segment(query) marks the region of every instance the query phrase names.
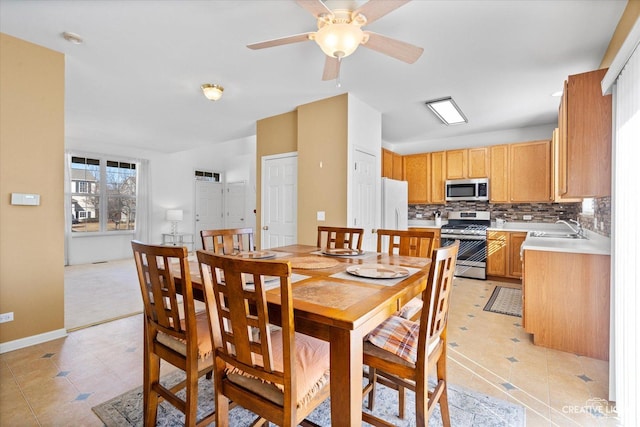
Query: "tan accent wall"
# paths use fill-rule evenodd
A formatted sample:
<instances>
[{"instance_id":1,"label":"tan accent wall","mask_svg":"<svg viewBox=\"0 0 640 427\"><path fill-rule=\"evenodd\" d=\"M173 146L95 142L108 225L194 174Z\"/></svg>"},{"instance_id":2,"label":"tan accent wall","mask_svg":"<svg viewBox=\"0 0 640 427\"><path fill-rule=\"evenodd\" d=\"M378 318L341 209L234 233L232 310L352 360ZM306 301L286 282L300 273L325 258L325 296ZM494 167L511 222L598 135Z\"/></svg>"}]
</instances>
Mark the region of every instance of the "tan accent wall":
<instances>
[{"instance_id":1,"label":"tan accent wall","mask_svg":"<svg viewBox=\"0 0 640 427\"><path fill-rule=\"evenodd\" d=\"M256 217L255 244L259 249L261 246L261 235L260 228L262 223L261 219L262 157L264 156L294 152L297 152L297 111L290 112L257 121L256 126Z\"/></svg>"},{"instance_id":2,"label":"tan accent wall","mask_svg":"<svg viewBox=\"0 0 640 427\"><path fill-rule=\"evenodd\" d=\"M344 94L304 105L298 106L298 243L316 245L317 225L347 226L347 207L348 141L347 125L348 115L348 95ZM325 211L325 221L317 221L317 211Z\"/></svg>"},{"instance_id":3,"label":"tan accent wall","mask_svg":"<svg viewBox=\"0 0 640 427\"><path fill-rule=\"evenodd\" d=\"M640 18L640 0L628 0L627 5L622 15L606 51L599 68L609 68L612 62L636 21Z\"/></svg>"},{"instance_id":4,"label":"tan accent wall","mask_svg":"<svg viewBox=\"0 0 640 427\"><path fill-rule=\"evenodd\" d=\"M65 64L64 55L4 34L0 34L0 164L0 313L13 312L15 321L0 324L0 342L4 343L64 328L64 98ZM40 206L12 206L10 202L12 192L40 194Z\"/></svg>"}]
</instances>

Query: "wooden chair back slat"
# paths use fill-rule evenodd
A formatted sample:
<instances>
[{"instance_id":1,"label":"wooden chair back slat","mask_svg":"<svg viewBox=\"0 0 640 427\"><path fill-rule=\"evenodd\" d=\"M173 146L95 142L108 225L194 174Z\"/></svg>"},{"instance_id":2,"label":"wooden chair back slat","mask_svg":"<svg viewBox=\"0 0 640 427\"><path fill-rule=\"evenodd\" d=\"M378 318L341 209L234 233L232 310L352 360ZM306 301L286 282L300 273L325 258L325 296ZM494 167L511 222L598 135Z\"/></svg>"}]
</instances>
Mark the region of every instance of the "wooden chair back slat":
<instances>
[{"instance_id":1,"label":"wooden chair back slat","mask_svg":"<svg viewBox=\"0 0 640 427\"><path fill-rule=\"evenodd\" d=\"M323 226L318 226L317 235L317 247L324 249L342 249L344 248L361 250L364 233L364 229L360 228L339 227Z\"/></svg>"},{"instance_id":2,"label":"wooden chair back slat","mask_svg":"<svg viewBox=\"0 0 640 427\"><path fill-rule=\"evenodd\" d=\"M436 243L435 232L423 230L399 230L377 229L377 252L384 253L391 255L395 255L421 257L428 257L431 255Z\"/></svg>"},{"instance_id":3,"label":"wooden chair back slat","mask_svg":"<svg viewBox=\"0 0 640 427\"><path fill-rule=\"evenodd\" d=\"M255 250L253 231L251 228L236 228L234 229L201 230L202 246L204 250L211 251L217 254L231 254L239 252Z\"/></svg>"}]
</instances>

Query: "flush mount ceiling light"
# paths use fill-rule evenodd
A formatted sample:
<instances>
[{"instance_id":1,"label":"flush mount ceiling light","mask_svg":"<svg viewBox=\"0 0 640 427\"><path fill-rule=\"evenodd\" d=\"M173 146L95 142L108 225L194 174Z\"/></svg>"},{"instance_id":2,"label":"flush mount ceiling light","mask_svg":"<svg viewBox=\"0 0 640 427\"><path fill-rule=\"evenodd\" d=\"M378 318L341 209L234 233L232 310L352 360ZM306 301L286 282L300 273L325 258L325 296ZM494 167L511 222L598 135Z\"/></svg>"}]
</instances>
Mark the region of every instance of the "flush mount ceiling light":
<instances>
[{"instance_id":1,"label":"flush mount ceiling light","mask_svg":"<svg viewBox=\"0 0 640 427\"><path fill-rule=\"evenodd\" d=\"M77 34L69 32L63 32L62 35L65 40L73 44L81 44L83 43L83 39Z\"/></svg>"},{"instance_id":2,"label":"flush mount ceiling light","mask_svg":"<svg viewBox=\"0 0 640 427\"><path fill-rule=\"evenodd\" d=\"M215 101L219 100L222 96L224 89L222 86L215 84L202 84L201 87L204 94L206 98L210 100Z\"/></svg>"},{"instance_id":3,"label":"flush mount ceiling light","mask_svg":"<svg viewBox=\"0 0 640 427\"><path fill-rule=\"evenodd\" d=\"M456 104L451 97L447 97L424 102L445 125L448 125L465 123L469 122L460 109Z\"/></svg>"}]
</instances>

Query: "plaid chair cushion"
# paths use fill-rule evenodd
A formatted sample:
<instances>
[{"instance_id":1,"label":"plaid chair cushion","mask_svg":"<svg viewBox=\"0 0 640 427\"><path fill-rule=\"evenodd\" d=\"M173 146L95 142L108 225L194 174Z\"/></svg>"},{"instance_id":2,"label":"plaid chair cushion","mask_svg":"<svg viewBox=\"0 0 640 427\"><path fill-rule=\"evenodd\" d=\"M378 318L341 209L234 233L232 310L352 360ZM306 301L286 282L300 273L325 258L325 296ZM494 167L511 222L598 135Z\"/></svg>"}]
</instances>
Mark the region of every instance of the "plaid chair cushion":
<instances>
[{"instance_id":1,"label":"plaid chair cushion","mask_svg":"<svg viewBox=\"0 0 640 427\"><path fill-rule=\"evenodd\" d=\"M415 363L417 359L417 344L420 324L398 316L391 316L375 328L366 338L371 343L385 350L390 352L411 363Z\"/></svg>"}]
</instances>

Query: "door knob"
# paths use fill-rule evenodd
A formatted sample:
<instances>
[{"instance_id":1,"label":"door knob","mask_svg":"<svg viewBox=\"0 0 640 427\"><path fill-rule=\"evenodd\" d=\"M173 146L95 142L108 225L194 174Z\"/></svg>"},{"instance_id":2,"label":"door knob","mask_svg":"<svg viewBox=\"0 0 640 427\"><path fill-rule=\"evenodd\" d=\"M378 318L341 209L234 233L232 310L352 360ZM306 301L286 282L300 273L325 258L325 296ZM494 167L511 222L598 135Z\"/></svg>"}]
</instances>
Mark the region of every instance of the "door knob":
<instances>
[{"instance_id":1,"label":"door knob","mask_svg":"<svg viewBox=\"0 0 640 427\"><path fill-rule=\"evenodd\" d=\"M267 226L263 226L262 228L263 230L267 230L270 228Z\"/></svg>"}]
</instances>

